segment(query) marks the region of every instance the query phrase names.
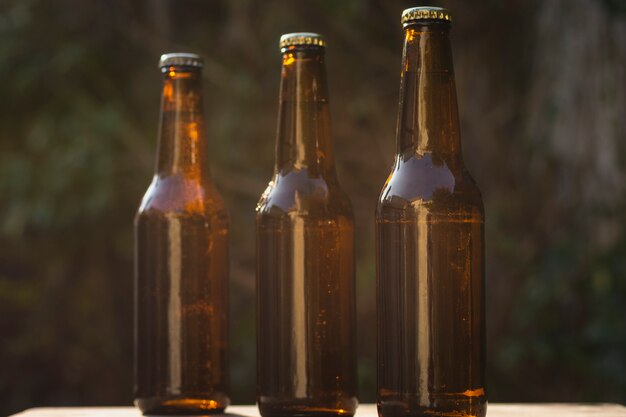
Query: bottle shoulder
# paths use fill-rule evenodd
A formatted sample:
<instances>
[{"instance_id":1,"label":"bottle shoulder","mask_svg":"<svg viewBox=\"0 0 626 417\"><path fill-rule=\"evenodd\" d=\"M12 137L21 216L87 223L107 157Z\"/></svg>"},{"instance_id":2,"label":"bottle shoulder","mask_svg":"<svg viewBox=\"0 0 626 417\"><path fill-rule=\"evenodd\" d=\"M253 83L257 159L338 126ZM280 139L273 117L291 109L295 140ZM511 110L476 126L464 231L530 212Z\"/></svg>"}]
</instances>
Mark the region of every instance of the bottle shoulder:
<instances>
[{"instance_id":1,"label":"bottle shoulder","mask_svg":"<svg viewBox=\"0 0 626 417\"><path fill-rule=\"evenodd\" d=\"M199 181L195 178L187 178L183 176L175 176L161 177L155 176L143 197L137 213L138 218L143 215L161 213L172 215L214 216L227 218L227 213L221 196L213 185L205 181Z\"/></svg>"},{"instance_id":2,"label":"bottle shoulder","mask_svg":"<svg viewBox=\"0 0 626 417\"><path fill-rule=\"evenodd\" d=\"M389 215L395 216L405 212L409 214L418 212L441 215L447 217L458 215L462 217L470 216L479 220L484 218L484 210L480 191L476 183L462 163L451 167L444 161L435 159L430 153L420 157L415 157L403 159L398 158L381 192L378 202L376 213L378 217Z\"/></svg>"},{"instance_id":3,"label":"bottle shoulder","mask_svg":"<svg viewBox=\"0 0 626 417\"><path fill-rule=\"evenodd\" d=\"M325 216L330 217L340 215L352 219L352 207L348 196L340 187L335 176L326 177L318 175L312 175L305 169L291 171L287 173L276 173L262 195L256 207L257 217L294 215L292 213L300 213L304 216Z\"/></svg>"}]
</instances>

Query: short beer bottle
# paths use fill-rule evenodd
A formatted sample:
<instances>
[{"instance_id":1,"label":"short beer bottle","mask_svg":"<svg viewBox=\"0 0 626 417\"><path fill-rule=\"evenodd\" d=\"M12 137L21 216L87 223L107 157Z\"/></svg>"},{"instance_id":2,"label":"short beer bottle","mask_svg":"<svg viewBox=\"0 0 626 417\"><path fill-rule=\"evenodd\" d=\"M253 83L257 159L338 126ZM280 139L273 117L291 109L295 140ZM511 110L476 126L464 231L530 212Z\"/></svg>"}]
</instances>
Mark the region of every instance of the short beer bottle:
<instances>
[{"instance_id":1,"label":"short beer bottle","mask_svg":"<svg viewBox=\"0 0 626 417\"><path fill-rule=\"evenodd\" d=\"M228 404L227 313L228 307L228 218L222 200L210 179L202 104L201 77L202 59L194 54L168 54L162 56L159 66L164 76L156 171L151 184L144 196L135 219L135 362L136 366L135 403L145 414L203 414L222 411Z\"/></svg>"},{"instance_id":2,"label":"short beer bottle","mask_svg":"<svg viewBox=\"0 0 626 417\"><path fill-rule=\"evenodd\" d=\"M309 33L295 33L282 36L280 43L282 62L275 169L273 177L258 204L256 221L257 249L257 398L261 416L268 417L353 415L357 407L356 386L355 304L354 235L353 215L350 202L338 183L333 160L324 55L325 45L321 35Z\"/></svg>"},{"instance_id":3,"label":"short beer bottle","mask_svg":"<svg viewBox=\"0 0 626 417\"><path fill-rule=\"evenodd\" d=\"M454 76L449 36L451 21L448 10L432 7L419 7L405 10L402 16L405 37L402 66L395 163L380 196L376 212L377 276L378 411L381 417L424 416L486 416L486 404L484 370L485 352L483 206L480 192L464 165L462 157Z\"/></svg>"}]
</instances>

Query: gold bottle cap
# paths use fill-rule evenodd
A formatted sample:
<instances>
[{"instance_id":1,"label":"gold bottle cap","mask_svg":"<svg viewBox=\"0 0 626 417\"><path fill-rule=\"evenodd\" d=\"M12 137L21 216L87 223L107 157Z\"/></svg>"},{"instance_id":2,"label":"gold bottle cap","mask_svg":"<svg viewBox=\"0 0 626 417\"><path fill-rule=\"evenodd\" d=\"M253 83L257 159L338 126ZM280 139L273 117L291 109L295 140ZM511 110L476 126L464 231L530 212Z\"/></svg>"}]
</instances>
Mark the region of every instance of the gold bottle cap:
<instances>
[{"instance_id":1,"label":"gold bottle cap","mask_svg":"<svg viewBox=\"0 0 626 417\"><path fill-rule=\"evenodd\" d=\"M325 47L326 43L322 35L316 33L304 32L298 32L294 33L283 34L280 38L279 46L281 51L291 46L310 46Z\"/></svg>"},{"instance_id":2,"label":"gold bottle cap","mask_svg":"<svg viewBox=\"0 0 626 417\"><path fill-rule=\"evenodd\" d=\"M196 54L190 53L168 53L161 55L159 63L159 68L163 69L161 68L172 66L185 66L201 68L203 67L203 61L202 57Z\"/></svg>"},{"instance_id":3,"label":"gold bottle cap","mask_svg":"<svg viewBox=\"0 0 626 417\"><path fill-rule=\"evenodd\" d=\"M406 26L414 22L428 20L435 21L452 22L452 17L450 13L447 9L439 7L413 7L403 11L401 21L402 25Z\"/></svg>"}]
</instances>

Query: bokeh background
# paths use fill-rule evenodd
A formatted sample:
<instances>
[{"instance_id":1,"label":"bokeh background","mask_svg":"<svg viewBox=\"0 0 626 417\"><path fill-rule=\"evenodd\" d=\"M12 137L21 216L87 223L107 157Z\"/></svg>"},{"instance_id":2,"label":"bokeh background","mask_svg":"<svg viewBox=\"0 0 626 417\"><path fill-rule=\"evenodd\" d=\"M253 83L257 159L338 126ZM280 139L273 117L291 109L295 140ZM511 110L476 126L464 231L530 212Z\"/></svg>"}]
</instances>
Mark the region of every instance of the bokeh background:
<instances>
[{"instance_id":1,"label":"bokeh background","mask_svg":"<svg viewBox=\"0 0 626 417\"><path fill-rule=\"evenodd\" d=\"M279 34L292 31L317 31L327 35L328 65L336 161L342 185L353 201L357 227L358 321L361 401L373 402L375 381L374 206L393 159L402 39L399 17L404 8L417 5L442 5L451 8L455 18L452 35L465 160L482 190L486 207L488 354L488 388L491 401L626 401L626 2L622 0L463 0L435 2L387 0L260 1L246 0L2 0L0 14L0 415L39 405L93 405L132 403L132 218L150 180L154 163L161 77L156 65L161 52L192 51L204 55L205 102L214 179L227 201L232 220L231 326L232 396L235 403L253 403L255 374L254 283L254 206L272 173L280 61L277 45Z\"/></svg>"}]
</instances>

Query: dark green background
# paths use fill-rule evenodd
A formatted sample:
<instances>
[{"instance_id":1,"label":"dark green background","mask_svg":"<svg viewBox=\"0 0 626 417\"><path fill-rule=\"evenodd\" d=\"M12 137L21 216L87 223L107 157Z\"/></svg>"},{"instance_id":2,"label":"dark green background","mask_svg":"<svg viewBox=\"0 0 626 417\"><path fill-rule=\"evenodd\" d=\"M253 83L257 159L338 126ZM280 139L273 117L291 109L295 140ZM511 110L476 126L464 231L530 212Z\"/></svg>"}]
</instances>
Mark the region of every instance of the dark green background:
<instances>
[{"instance_id":1,"label":"dark green background","mask_svg":"<svg viewBox=\"0 0 626 417\"><path fill-rule=\"evenodd\" d=\"M151 177L155 152L161 77L156 65L161 52L194 51L205 56L205 101L214 178L227 202L232 220L231 335L233 402L253 403L255 378L254 281L254 206L272 173L280 58L276 43L283 32L316 31L326 34L335 152L340 181L354 203L357 228L359 369L362 402L374 401L375 365L373 211L393 158L402 40L400 13L406 7L425 3L378 0L311 1L3 0L0 11L0 415L37 405L130 404L132 399L132 218ZM488 352L488 390L492 401L626 401L626 69L626 5L623 0L479 1L442 1L454 13L453 40L465 160L483 192L486 208Z\"/></svg>"}]
</instances>

